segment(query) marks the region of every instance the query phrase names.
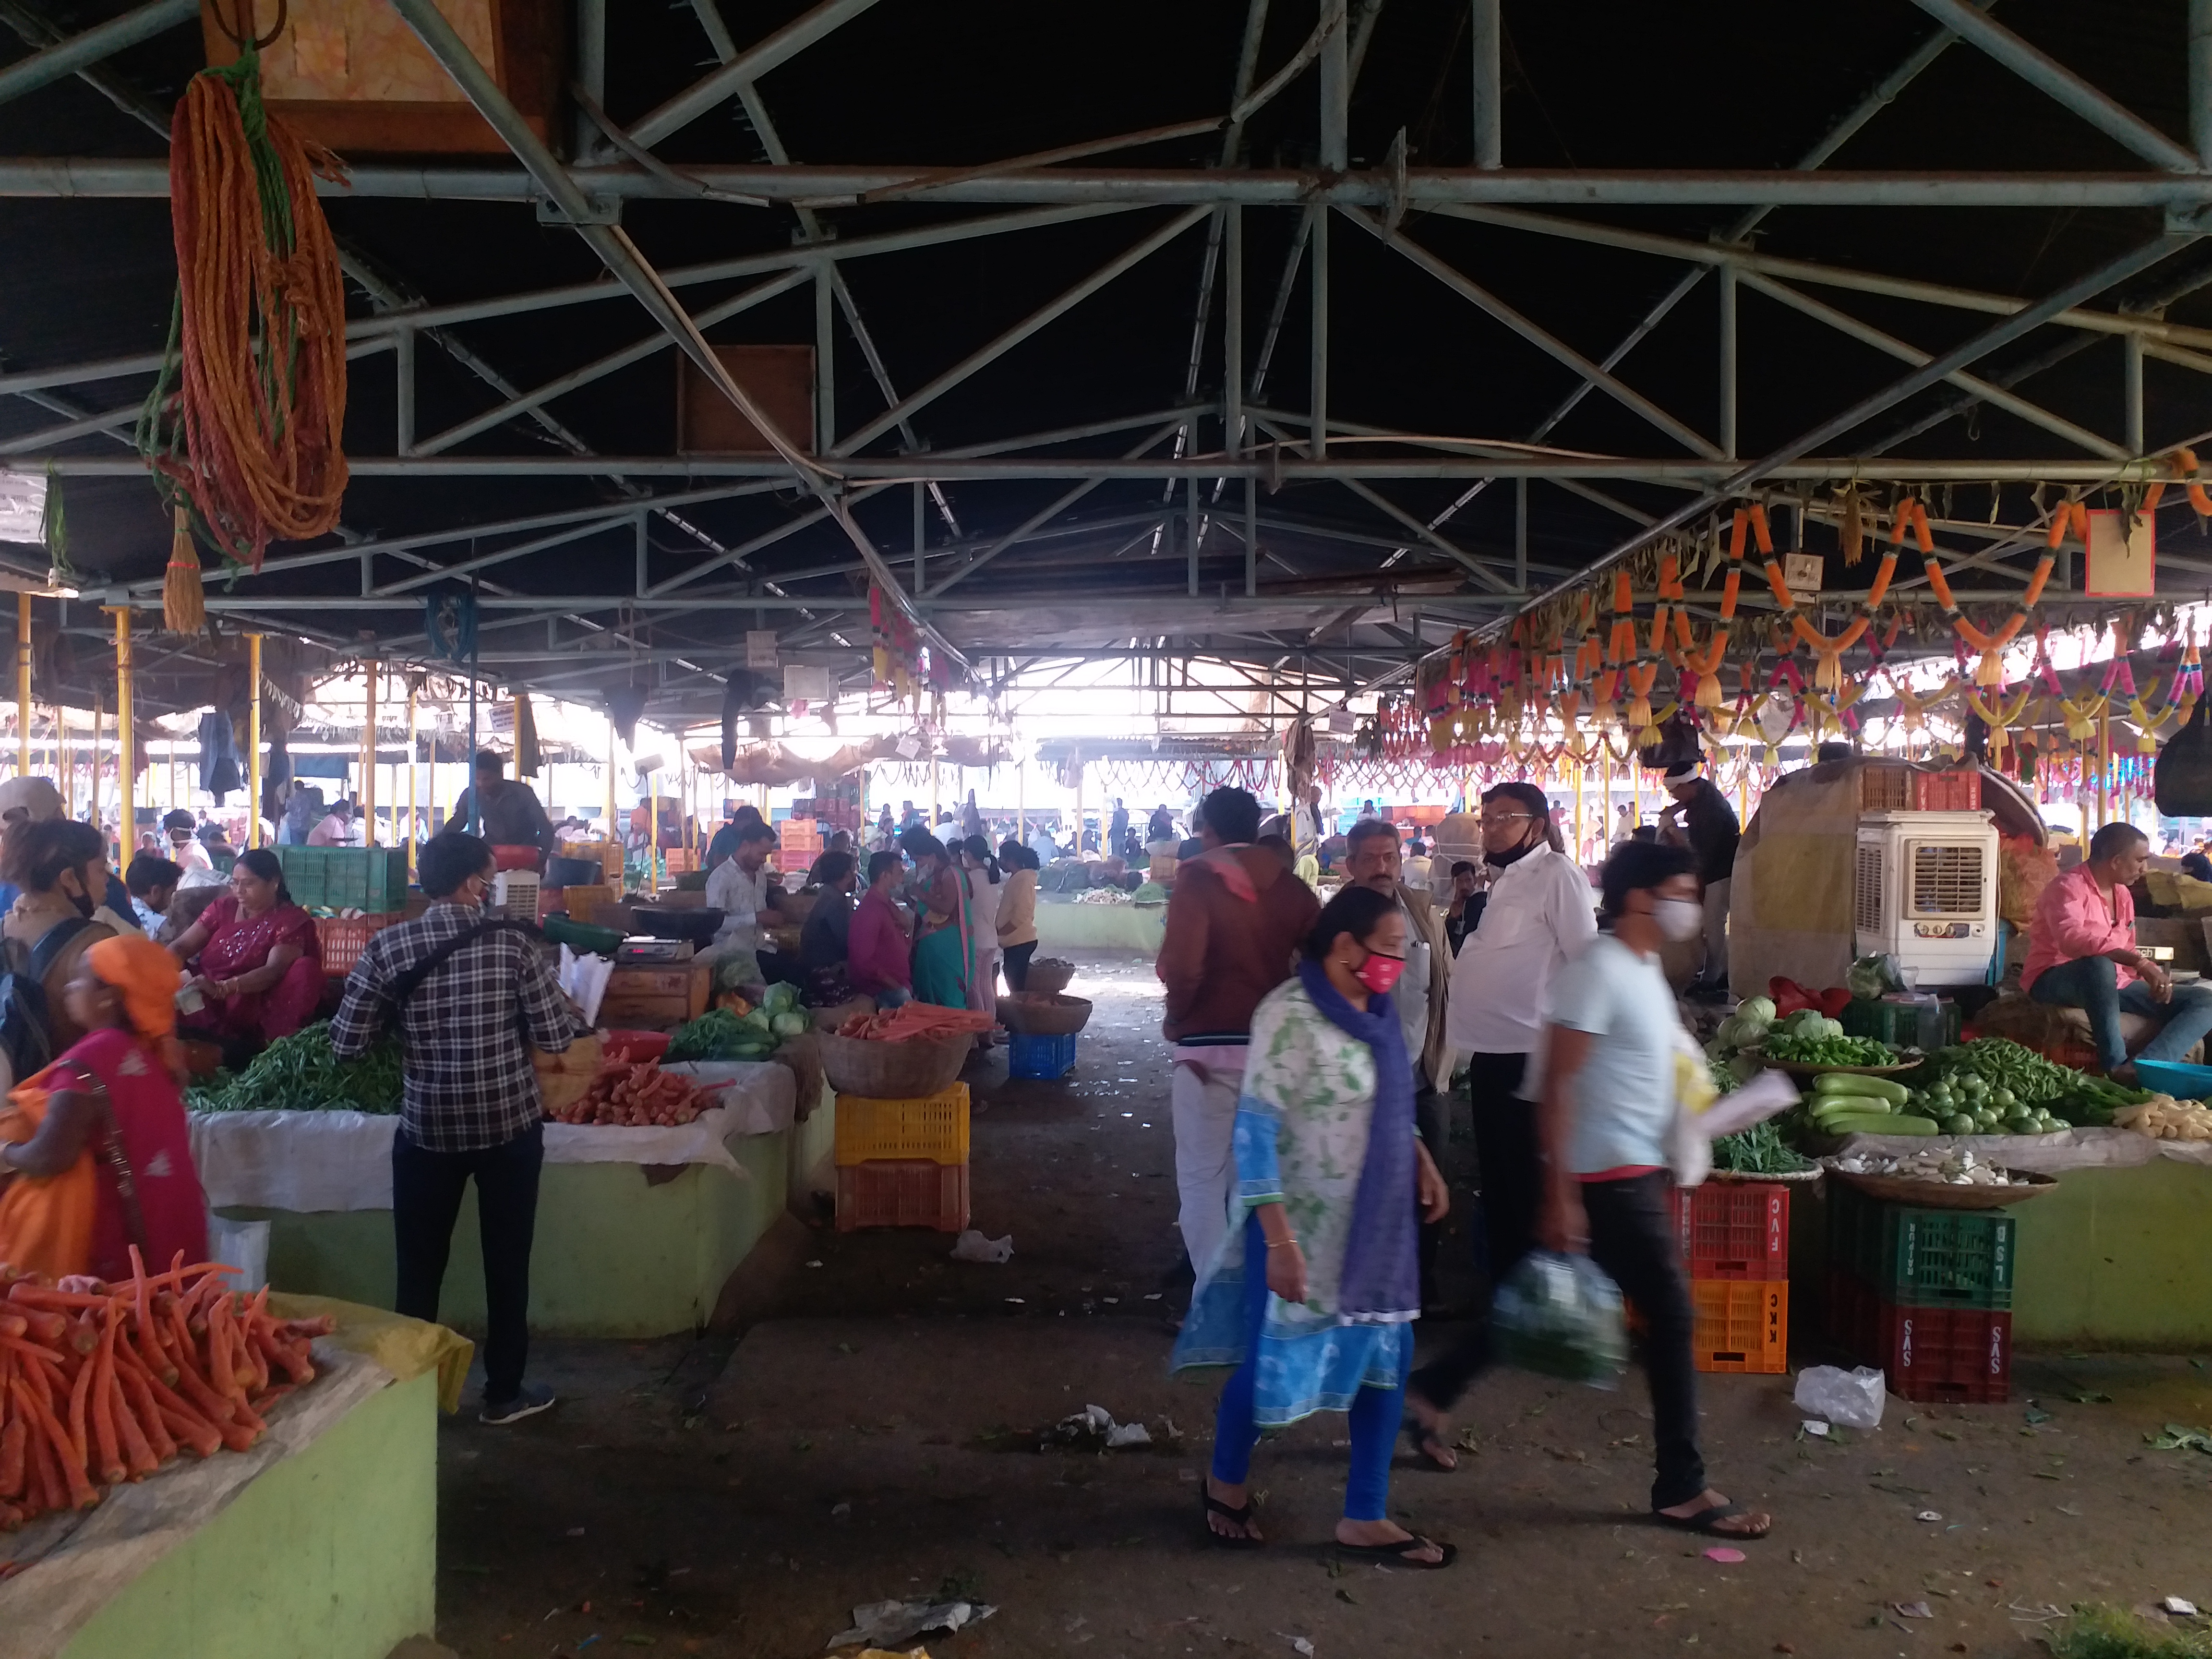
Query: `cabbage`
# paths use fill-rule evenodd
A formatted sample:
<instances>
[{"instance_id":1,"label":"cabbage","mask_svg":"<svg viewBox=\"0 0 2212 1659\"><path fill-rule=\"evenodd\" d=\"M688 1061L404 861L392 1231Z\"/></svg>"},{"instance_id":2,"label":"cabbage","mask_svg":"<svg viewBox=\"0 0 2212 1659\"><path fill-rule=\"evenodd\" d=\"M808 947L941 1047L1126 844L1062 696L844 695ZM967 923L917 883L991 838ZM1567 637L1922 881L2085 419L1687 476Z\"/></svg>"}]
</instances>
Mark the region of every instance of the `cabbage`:
<instances>
[{"instance_id":1,"label":"cabbage","mask_svg":"<svg viewBox=\"0 0 2212 1659\"><path fill-rule=\"evenodd\" d=\"M774 1036L770 1015L764 1007L756 1007L741 1018L741 1024L753 1030L764 1037Z\"/></svg>"},{"instance_id":2,"label":"cabbage","mask_svg":"<svg viewBox=\"0 0 2212 1659\"><path fill-rule=\"evenodd\" d=\"M1749 1020L1755 1020L1761 1029L1773 1022L1777 1013L1776 1005L1769 997L1755 996L1744 999L1736 1008L1735 1016Z\"/></svg>"},{"instance_id":3,"label":"cabbage","mask_svg":"<svg viewBox=\"0 0 2212 1659\"><path fill-rule=\"evenodd\" d=\"M1715 1043L1722 1051L1730 1051L1754 1044L1763 1037L1767 1029L1764 1023L1746 1018L1739 1013L1724 1020L1716 1032Z\"/></svg>"},{"instance_id":4,"label":"cabbage","mask_svg":"<svg viewBox=\"0 0 2212 1659\"><path fill-rule=\"evenodd\" d=\"M762 1006L770 1016L788 1012L799 1005L799 994L797 988L787 982L780 982L768 987Z\"/></svg>"},{"instance_id":5,"label":"cabbage","mask_svg":"<svg viewBox=\"0 0 2212 1659\"><path fill-rule=\"evenodd\" d=\"M770 1021L771 1028L775 1035L781 1037L795 1036L803 1034L808 1027L808 1021L805 1016L795 1012L786 1011L775 1015Z\"/></svg>"}]
</instances>

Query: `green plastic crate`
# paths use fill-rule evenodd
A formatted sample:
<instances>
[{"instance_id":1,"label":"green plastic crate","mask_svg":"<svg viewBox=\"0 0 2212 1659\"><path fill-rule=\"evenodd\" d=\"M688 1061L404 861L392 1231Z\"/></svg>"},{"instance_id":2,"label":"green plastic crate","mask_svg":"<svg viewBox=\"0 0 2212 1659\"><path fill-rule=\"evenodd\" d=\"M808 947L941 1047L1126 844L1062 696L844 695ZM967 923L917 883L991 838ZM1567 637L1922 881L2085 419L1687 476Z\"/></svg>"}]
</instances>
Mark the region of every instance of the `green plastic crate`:
<instances>
[{"instance_id":1,"label":"green plastic crate","mask_svg":"<svg viewBox=\"0 0 2212 1659\"><path fill-rule=\"evenodd\" d=\"M369 915L393 914L406 908L407 875L404 850L394 848L320 848L330 855L324 879L324 903L335 911L358 910Z\"/></svg>"},{"instance_id":2,"label":"green plastic crate","mask_svg":"<svg viewBox=\"0 0 2212 1659\"><path fill-rule=\"evenodd\" d=\"M1848 1271L1869 1285L1882 1300L1901 1307L1952 1307L2003 1311L2011 1308L2016 1245L2016 1221L2008 1212L1917 1208L1879 1203L1838 1180L1828 1185L1831 1267Z\"/></svg>"},{"instance_id":3,"label":"green plastic crate","mask_svg":"<svg viewBox=\"0 0 2212 1659\"><path fill-rule=\"evenodd\" d=\"M325 896L325 875L329 855L335 849L297 845L280 845L273 849L283 871L284 883L295 903L309 908L329 908Z\"/></svg>"}]
</instances>

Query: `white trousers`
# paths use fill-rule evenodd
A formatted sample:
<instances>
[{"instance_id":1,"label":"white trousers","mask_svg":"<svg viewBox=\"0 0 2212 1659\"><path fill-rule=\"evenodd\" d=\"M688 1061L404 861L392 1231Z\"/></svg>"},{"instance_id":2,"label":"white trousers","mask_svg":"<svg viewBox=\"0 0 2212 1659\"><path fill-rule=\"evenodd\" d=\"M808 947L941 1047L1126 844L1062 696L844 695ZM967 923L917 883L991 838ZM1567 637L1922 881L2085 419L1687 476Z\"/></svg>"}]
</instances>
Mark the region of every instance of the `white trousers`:
<instances>
[{"instance_id":1,"label":"white trousers","mask_svg":"<svg viewBox=\"0 0 2212 1659\"><path fill-rule=\"evenodd\" d=\"M1726 980L1728 973L1727 925L1732 879L1725 878L1705 884L1703 896L1705 961L1699 977L1705 984L1719 984Z\"/></svg>"},{"instance_id":2,"label":"white trousers","mask_svg":"<svg viewBox=\"0 0 2212 1659\"><path fill-rule=\"evenodd\" d=\"M1170 1085L1179 1200L1179 1224L1194 1273L1203 1280L1226 1238L1228 1210L1234 1182L1233 1130L1247 1051L1243 1046L1177 1046Z\"/></svg>"}]
</instances>

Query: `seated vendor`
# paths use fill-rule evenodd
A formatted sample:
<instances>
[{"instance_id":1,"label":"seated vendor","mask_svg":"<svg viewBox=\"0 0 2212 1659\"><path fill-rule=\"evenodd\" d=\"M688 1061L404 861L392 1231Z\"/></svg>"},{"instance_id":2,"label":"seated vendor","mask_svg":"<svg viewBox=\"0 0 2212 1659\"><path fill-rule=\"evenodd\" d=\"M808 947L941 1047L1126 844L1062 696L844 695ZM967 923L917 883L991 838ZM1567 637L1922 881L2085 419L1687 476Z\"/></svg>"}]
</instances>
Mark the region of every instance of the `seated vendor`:
<instances>
[{"instance_id":1,"label":"seated vendor","mask_svg":"<svg viewBox=\"0 0 2212 1659\"><path fill-rule=\"evenodd\" d=\"M125 884L140 928L149 939L155 939L163 927L185 870L178 862L161 856L143 854L133 858L125 872Z\"/></svg>"},{"instance_id":2,"label":"seated vendor","mask_svg":"<svg viewBox=\"0 0 2212 1659\"><path fill-rule=\"evenodd\" d=\"M210 903L194 924L167 948L195 973L191 982L204 1005L183 1022L188 1030L219 1042L224 1048L226 1064L234 1067L279 1037L293 1034L315 1018L325 981L315 921L290 898L277 858L265 848L240 854L231 876L230 894Z\"/></svg>"},{"instance_id":3,"label":"seated vendor","mask_svg":"<svg viewBox=\"0 0 2212 1659\"><path fill-rule=\"evenodd\" d=\"M94 827L70 819L24 819L9 824L0 844L0 876L19 890L0 927L11 970L33 974L44 990L51 1052L61 1052L86 1035L70 1018L64 995L82 953L100 940L135 930L135 925L116 926L105 920L98 896L106 891L109 874L102 836Z\"/></svg>"},{"instance_id":4,"label":"seated vendor","mask_svg":"<svg viewBox=\"0 0 2212 1659\"><path fill-rule=\"evenodd\" d=\"M714 943L719 951L735 947L757 953L765 983L801 981L797 965L766 946L765 929L780 921L782 890L779 873L769 866L769 859L778 845L776 832L756 817L739 826L735 851L709 874L705 890L708 908L722 911L723 920Z\"/></svg>"},{"instance_id":5,"label":"seated vendor","mask_svg":"<svg viewBox=\"0 0 2212 1659\"><path fill-rule=\"evenodd\" d=\"M813 866L818 894L801 930L800 962L805 1000L810 1006L833 1006L849 1000L853 994L847 969L857 869L855 860L848 851L824 852Z\"/></svg>"},{"instance_id":6,"label":"seated vendor","mask_svg":"<svg viewBox=\"0 0 2212 1659\"><path fill-rule=\"evenodd\" d=\"M84 1034L55 1062L13 1092L0 1115L0 1261L53 1277L90 1274L112 1282L131 1279L130 1244L139 1243L144 1260L166 1266L180 1250L188 1263L206 1259L206 1201L191 1158L173 1030L179 971L173 957L147 939L136 936L104 938L83 951L64 995L70 1025Z\"/></svg>"},{"instance_id":7,"label":"seated vendor","mask_svg":"<svg viewBox=\"0 0 2212 1659\"><path fill-rule=\"evenodd\" d=\"M905 873L904 861L897 851L886 849L872 854L868 866L869 884L855 908L848 932L848 978L855 994L873 997L879 1010L896 1007L913 999L907 921L896 902Z\"/></svg>"},{"instance_id":8,"label":"seated vendor","mask_svg":"<svg viewBox=\"0 0 2212 1659\"><path fill-rule=\"evenodd\" d=\"M2142 1060L2177 1061L2212 1029L2212 987L2199 982L2176 988L2165 968L2140 953L2136 946L2130 884L2144 872L2149 851L2147 837L2130 823L2115 822L2095 831L2086 861L2049 883L2038 902L2022 987L2035 1001L2085 1009L2100 1066L2120 1081L2131 1081L2133 1071L2119 1024L2123 1011L2156 1022L2162 1029L2136 1055Z\"/></svg>"},{"instance_id":9,"label":"seated vendor","mask_svg":"<svg viewBox=\"0 0 2212 1659\"><path fill-rule=\"evenodd\" d=\"M826 848L814 861L808 872L805 885L809 887L819 887L826 884L823 872L833 858L842 854L851 860L853 850L851 836L842 830L833 832Z\"/></svg>"}]
</instances>

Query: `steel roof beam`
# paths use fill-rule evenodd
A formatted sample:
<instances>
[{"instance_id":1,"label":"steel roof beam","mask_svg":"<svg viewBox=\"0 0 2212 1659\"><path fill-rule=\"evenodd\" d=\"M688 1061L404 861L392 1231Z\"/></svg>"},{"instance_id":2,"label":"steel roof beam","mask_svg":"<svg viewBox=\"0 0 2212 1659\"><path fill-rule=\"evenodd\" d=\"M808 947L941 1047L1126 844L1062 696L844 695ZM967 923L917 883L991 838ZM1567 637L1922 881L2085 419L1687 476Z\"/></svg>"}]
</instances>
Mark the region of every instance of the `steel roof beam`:
<instances>
[{"instance_id":1,"label":"steel roof beam","mask_svg":"<svg viewBox=\"0 0 2212 1659\"><path fill-rule=\"evenodd\" d=\"M199 17L200 0L155 0L0 69L0 104L74 75L125 49Z\"/></svg>"},{"instance_id":2,"label":"steel roof beam","mask_svg":"<svg viewBox=\"0 0 2212 1659\"><path fill-rule=\"evenodd\" d=\"M1241 459L1204 453L1176 459L1066 458L962 459L933 453L840 459L837 471L848 482L1126 479L1249 477L1268 486L1350 477L1372 481L1398 479L1575 478L1700 485L1735 477L1741 465L1723 460L1549 454L1346 458L1316 461L1261 454ZM506 456L414 458L363 456L349 462L355 478L587 477L790 480L787 466L775 459L652 456ZM2077 459L1864 458L1846 454L1778 461L1759 477L1778 482L1860 479L1869 482L2109 482L2122 471L2109 463ZM15 471L48 471L63 477L134 477L144 472L144 461L135 457L36 454L17 458ZM464 538L465 530L437 533L440 541ZM640 497L632 507L653 507L652 497Z\"/></svg>"},{"instance_id":3,"label":"steel roof beam","mask_svg":"<svg viewBox=\"0 0 2212 1659\"><path fill-rule=\"evenodd\" d=\"M739 94L744 88L871 8L877 0L825 0L647 115L630 128L629 137L647 149Z\"/></svg>"},{"instance_id":4,"label":"steel roof beam","mask_svg":"<svg viewBox=\"0 0 2212 1659\"><path fill-rule=\"evenodd\" d=\"M757 428L805 486L823 500L896 605L906 610L910 603L881 556L840 501L835 481L795 448L769 415L731 374L675 297L620 228L592 222L593 207L496 85L432 0L392 0L402 17L564 213L577 234L677 342L719 392ZM931 645L964 668L965 657L917 615L913 618ZM852 4L854 0L830 0L830 5Z\"/></svg>"},{"instance_id":5,"label":"steel roof beam","mask_svg":"<svg viewBox=\"0 0 2212 1659\"><path fill-rule=\"evenodd\" d=\"M1963 0L1913 0L1915 3L1948 29L2141 157L2161 167L2184 173L2198 171L2200 161L2192 151L2170 138L2071 70Z\"/></svg>"},{"instance_id":6,"label":"steel roof beam","mask_svg":"<svg viewBox=\"0 0 2212 1659\"><path fill-rule=\"evenodd\" d=\"M1208 206L1232 203L1299 210L1311 205L1423 211L1451 204L1966 209L2195 210L2212 202L2212 173L1882 170L1806 173L1773 170L1407 169L1402 185L1391 172L1357 168L1340 175L1280 169L1094 169L1052 167L933 185L910 200L1018 206ZM366 165L352 169L344 183L318 181L319 194L336 198L480 201L525 204L558 198L527 172L503 167L408 167ZM927 168L729 166L684 168L685 177L717 191L819 208L854 207L867 192L910 182ZM17 156L0 159L0 198L165 198L167 193L167 164L161 160ZM607 165L566 169L563 187L599 199L659 198L726 211L634 167Z\"/></svg>"}]
</instances>

